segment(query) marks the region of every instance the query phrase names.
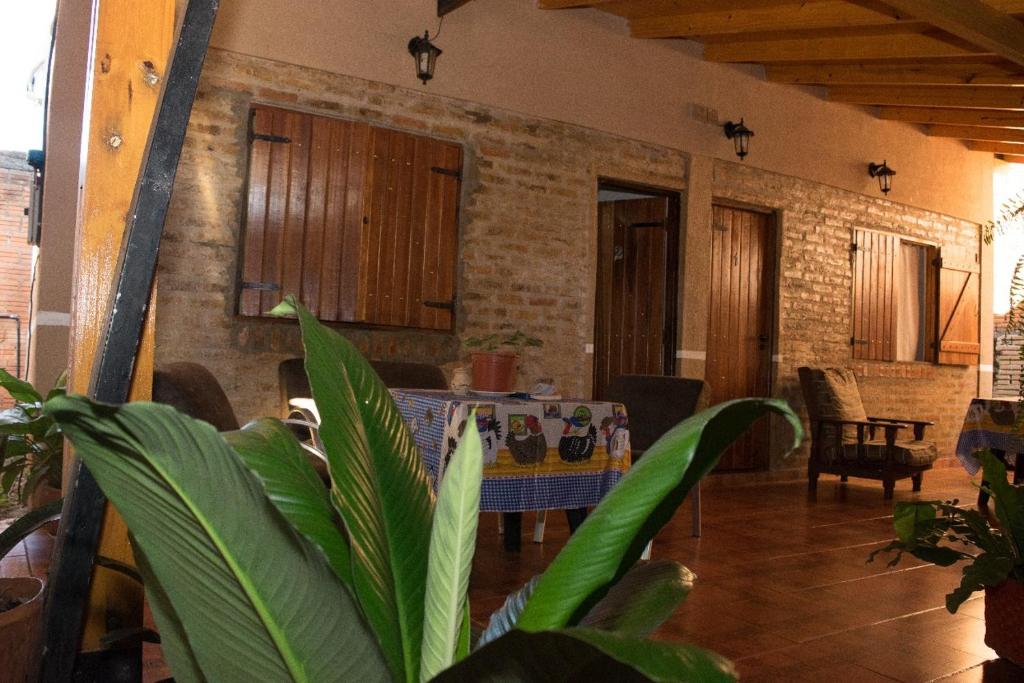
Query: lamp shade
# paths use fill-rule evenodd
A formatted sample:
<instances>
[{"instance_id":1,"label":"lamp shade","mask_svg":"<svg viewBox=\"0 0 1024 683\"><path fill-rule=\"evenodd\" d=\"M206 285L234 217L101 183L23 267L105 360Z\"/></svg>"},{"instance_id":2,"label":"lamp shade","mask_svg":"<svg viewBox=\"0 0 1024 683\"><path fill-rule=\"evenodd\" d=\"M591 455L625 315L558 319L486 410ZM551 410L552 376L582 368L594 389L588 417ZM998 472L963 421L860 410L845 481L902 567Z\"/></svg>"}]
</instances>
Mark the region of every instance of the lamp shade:
<instances>
[{"instance_id":1,"label":"lamp shade","mask_svg":"<svg viewBox=\"0 0 1024 683\"><path fill-rule=\"evenodd\" d=\"M897 173L888 166L886 160L881 164L869 163L869 175L878 179L880 189L884 194L888 194L891 190L892 186L892 179Z\"/></svg>"},{"instance_id":2,"label":"lamp shade","mask_svg":"<svg viewBox=\"0 0 1024 683\"><path fill-rule=\"evenodd\" d=\"M743 118L739 123L728 122L724 125L724 129L726 137L733 140L736 154L740 159L744 159L749 152L749 144L750 138L754 136L754 132L745 126Z\"/></svg>"},{"instance_id":3,"label":"lamp shade","mask_svg":"<svg viewBox=\"0 0 1024 683\"><path fill-rule=\"evenodd\" d=\"M416 36L409 40L408 49L415 59L416 72L416 76L425 84L433 78L437 57L442 54L442 50L433 45L429 39L429 33L427 30L422 37Z\"/></svg>"}]
</instances>

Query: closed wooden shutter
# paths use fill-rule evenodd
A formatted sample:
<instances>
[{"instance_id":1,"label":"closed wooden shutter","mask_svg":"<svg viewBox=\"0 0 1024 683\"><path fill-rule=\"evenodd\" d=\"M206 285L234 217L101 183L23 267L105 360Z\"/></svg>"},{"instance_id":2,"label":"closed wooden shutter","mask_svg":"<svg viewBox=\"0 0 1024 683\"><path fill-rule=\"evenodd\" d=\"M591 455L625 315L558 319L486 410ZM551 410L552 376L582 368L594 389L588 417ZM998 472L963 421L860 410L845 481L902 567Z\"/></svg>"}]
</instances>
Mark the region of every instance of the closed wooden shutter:
<instances>
[{"instance_id":1,"label":"closed wooden shutter","mask_svg":"<svg viewBox=\"0 0 1024 683\"><path fill-rule=\"evenodd\" d=\"M980 295L980 262L978 249L956 247L942 247L938 283L938 360L939 364L960 365L978 364L980 347L979 299Z\"/></svg>"},{"instance_id":2,"label":"closed wooden shutter","mask_svg":"<svg viewBox=\"0 0 1024 683\"><path fill-rule=\"evenodd\" d=\"M321 320L447 330L453 328L458 208L462 154L458 145L357 123L259 105L252 109L248 199L241 271L242 285L238 312L251 316L266 315L286 294L295 294Z\"/></svg>"},{"instance_id":3,"label":"closed wooden shutter","mask_svg":"<svg viewBox=\"0 0 1024 683\"><path fill-rule=\"evenodd\" d=\"M852 251L854 289L853 294L853 332L851 340L854 359L892 361L895 357L894 331L895 309L894 272L898 251L899 239L893 235L863 230L855 230Z\"/></svg>"}]
</instances>

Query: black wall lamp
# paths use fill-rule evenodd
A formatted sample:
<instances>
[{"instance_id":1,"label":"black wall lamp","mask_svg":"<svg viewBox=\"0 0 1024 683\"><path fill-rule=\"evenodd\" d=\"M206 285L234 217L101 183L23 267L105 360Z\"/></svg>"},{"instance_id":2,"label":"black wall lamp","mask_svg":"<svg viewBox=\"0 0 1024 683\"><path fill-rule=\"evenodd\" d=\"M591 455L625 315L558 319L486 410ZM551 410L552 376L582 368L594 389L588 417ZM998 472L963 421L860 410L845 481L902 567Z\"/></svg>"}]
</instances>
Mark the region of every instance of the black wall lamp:
<instances>
[{"instance_id":1,"label":"black wall lamp","mask_svg":"<svg viewBox=\"0 0 1024 683\"><path fill-rule=\"evenodd\" d=\"M433 78L437 57L442 54L442 50L436 47L430 40L429 31L425 31L423 37L415 36L408 42L408 50L415 60L416 70L416 76L425 84Z\"/></svg>"},{"instance_id":2,"label":"black wall lamp","mask_svg":"<svg viewBox=\"0 0 1024 683\"><path fill-rule=\"evenodd\" d=\"M870 163L868 169L870 176L878 179L880 190L886 195L890 192L892 184L892 177L897 173L889 167L884 159L882 164Z\"/></svg>"},{"instance_id":3,"label":"black wall lamp","mask_svg":"<svg viewBox=\"0 0 1024 683\"><path fill-rule=\"evenodd\" d=\"M724 130L726 137L733 140L736 154L742 161L749 151L749 144L750 138L754 136L754 132L744 125L744 121L741 117L740 123L734 123L730 121L724 124Z\"/></svg>"}]
</instances>

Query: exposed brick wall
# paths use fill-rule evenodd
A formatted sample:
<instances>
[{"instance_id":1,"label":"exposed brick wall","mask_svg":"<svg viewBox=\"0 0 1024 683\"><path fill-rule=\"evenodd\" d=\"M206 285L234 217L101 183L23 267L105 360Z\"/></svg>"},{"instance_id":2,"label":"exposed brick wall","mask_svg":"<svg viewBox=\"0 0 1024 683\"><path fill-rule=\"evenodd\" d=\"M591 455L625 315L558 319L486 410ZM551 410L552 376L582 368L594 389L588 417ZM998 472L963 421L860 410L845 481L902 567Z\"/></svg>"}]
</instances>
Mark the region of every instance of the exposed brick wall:
<instances>
[{"instance_id":1,"label":"exposed brick wall","mask_svg":"<svg viewBox=\"0 0 1024 683\"><path fill-rule=\"evenodd\" d=\"M597 179L605 177L686 191L688 154L598 132L345 76L213 50L206 63L174 191L165 244L161 252L158 309L157 363L193 359L208 365L221 380L241 420L277 411L277 362L302 352L295 323L241 319L235 315L238 244L243 210L247 112L251 101L278 104L439 137L464 144L466 160L460 223L457 335L340 328L369 357L449 362L460 356L459 338L517 327L546 341L545 349L527 352L520 383L550 375L567 395L582 394L589 388L590 360L583 347L592 340L596 257ZM857 371L870 413L936 420L934 434L945 454L950 454L968 400L976 391L976 369L908 363L852 363L849 341L852 279L848 249L852 227L886 230L941 244L978 245L978 226L958 219L756 169L744 164L715 161L713 187L715 196L781 211L781 230L778 362L773 392L802 408L795 371L799 365L850 365ZM800 467L801 457L773 463L778 470ZM708 294L695 287L683 292L683 300Z\"/></svg>"},{"instance_id":2,"label":"exposed brick wall","mask_svg":"<svg viewBox=\"0 0 1024 683\"><path fill-rule=\"evenodd\" d=\"M21 365L23 377L28 348L27 337L30 298L30 283L32 263L32 247L27 242L25 208L29 205L32 170L26 163L24 152L0 152L0 314L10 313L20 316L22 350ZM0 319L0 366L14 374L17 366L16 343L16 328L13 321ZM6 405L6 393L0 399L0 406Z\"/></svg>"},{"instance_id":3,"label":"exposed brick wall","mask_svg":"<svg viewBox=\"0 0 1024 683\"><path fill-rule=\"evenodd\" d=\"M868 415L930 420L936 423L927 436L936 441L943 461L951 462L967 406L977 391L977 366L943 366L927 363L853 361L851 351L852 273L849 250L853 228L881 230L940 245L980 246L980 227L975 223L789 177L770 174L739 164L716 162L714 186L716 196L779 210L781 226L777 352L782 360L776 364L773 394L786 399L797 409L804 407L796 371L799 366L852 367L857 376ZM803 464L792 458L785 463L773 463L773 469Z\"/></svg>"},{"instance_id":4,"label":"exposed brick wall","mask_svg":"<svg viewBox=\"0 0 1024 683\"><path fill-rule=\"evenodd\" d=\"M1007 334L1006 327L1006 316L996 315L994 322L995 326L994 343L994 371L993 396L999 398L1018 398L1020 390L1020 384L1024 368L1024 361L1021 357L1021 350L1024 345L1024 336L1017 334Z\"/></svg>"}]
</instances>

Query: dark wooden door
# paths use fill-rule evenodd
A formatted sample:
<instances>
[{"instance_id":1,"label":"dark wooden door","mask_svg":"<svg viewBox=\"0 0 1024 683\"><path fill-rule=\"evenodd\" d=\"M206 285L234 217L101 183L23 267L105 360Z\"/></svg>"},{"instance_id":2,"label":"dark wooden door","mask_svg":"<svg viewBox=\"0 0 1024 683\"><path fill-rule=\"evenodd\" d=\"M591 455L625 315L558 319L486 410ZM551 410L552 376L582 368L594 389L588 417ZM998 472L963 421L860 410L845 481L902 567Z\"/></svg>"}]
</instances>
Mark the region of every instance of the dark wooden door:
<instances>
[{"instance_id":1,"label":"dark wooden door","mask_svg":"<svg viewBox=\"0 0 1024 683\"><path fill-rule=\"evenodd\" d=\"M744 397L764 397L770 395L773 313L775 294L775 248L774 221L769 214L715 205L713 209L712 254L712 270L706 364L706 376L711 404ZM768 420L760 420L752 430L723 455L718 470L741 470L762 469L768 467Z\"/></svg>"},{"instance_id":2,"label":"dark wooden door","mask_svg":"<svg viewBox=\"0 0 1024 683\"><path fill-rule=\"evenodd\" d=\"M621 374L666 374L671 372L674 320L675 260L673 256L675 225L673 208L668 196L600 202L599 207L599 243L595 338L594 395L601 399L611 380Z\"/></svg>"}]
</instances>

